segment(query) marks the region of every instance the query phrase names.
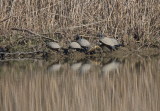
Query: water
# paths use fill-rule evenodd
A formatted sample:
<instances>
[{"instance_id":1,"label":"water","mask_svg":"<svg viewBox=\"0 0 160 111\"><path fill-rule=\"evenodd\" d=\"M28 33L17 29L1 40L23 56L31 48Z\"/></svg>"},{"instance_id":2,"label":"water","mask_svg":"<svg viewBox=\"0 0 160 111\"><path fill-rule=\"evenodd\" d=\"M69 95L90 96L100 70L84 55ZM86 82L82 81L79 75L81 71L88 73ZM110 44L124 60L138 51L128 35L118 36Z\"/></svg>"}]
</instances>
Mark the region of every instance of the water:
<instances>
[{"instance_id":1,"label":"water","mask_svg":"<svg viewBox=\"0 0 160 111\"><path fill-rule=\"evenodd\" d=\"M159 86L160 84L160 57L144 57L138 56L136 57L124 58L120 59L114 58L106 58L78 60L62 60L58 61L34 60L31 59L27 60L22 60L0 61L0 110L3 111L99 111L103 110L112 111L159 111L160 107L160 98L159 94L160 90Z\"/></svg>"}]
</instances>

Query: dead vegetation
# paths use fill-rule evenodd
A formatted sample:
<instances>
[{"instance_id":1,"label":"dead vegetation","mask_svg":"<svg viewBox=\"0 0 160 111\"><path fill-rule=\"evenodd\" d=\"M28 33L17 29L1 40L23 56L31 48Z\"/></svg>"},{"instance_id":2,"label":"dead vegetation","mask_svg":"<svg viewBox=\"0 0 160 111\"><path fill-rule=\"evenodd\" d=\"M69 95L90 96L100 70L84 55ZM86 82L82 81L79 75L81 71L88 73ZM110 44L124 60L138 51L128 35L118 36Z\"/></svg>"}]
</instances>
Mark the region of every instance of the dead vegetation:
<instances>
[{"instance_id":1,"label":"dead vegetation","mask_svg":"<svg viewBox=\"0 0 160 111\"><path fill-rule=\"evenodd\" d=\"M13 47L17 45L17 41L25 41L25 47L38 50L41 46L43 44L43 40L23 31L19 32L11 30L11 29L15 28L29 30L39 35L44 36L48 38L59 40L63 46L68 39L73 39L74 34L79 34L85 37L88 37L91 42L96 36L99 32L106 34L104 35L115 37L119 39L126 45L130 44L132 48L136 44L138 44L138 47L144 46L149 47L159 47L160 37L160 21L159 17L160 13L160 1L158 0L105 0L101 1L97 0L66 0L68 1L62 0L4 0L0 2L0 44L5 45L12 44ZM42 43L39 47L35 42ZM18 46L15 49L18 49Z\"/></svg>"}]
</instances>

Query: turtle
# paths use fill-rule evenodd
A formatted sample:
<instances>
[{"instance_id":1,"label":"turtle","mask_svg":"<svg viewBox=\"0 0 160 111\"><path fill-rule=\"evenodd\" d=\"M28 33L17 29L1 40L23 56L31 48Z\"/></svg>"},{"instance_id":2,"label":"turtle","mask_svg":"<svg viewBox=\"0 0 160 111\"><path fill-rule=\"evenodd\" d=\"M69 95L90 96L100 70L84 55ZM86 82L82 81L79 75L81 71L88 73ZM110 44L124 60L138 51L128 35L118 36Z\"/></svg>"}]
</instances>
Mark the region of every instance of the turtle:
<instances>
[{"instance_id":1,"label":"turtle","mask_svg":"<svg viewBox=\"0 0 160 111\"><path fill-rule=\"evenodd\" d=\"M73 41L75 42L70 42L69 45L69 49L74 49L78 51L82 49L81 45L77 42Z\"/></svg>"},{"instance_id":2,"label":"turtle","mask_svg":"<svg viewBox=\"0 0 160 111\"><path fill-rule=\"evenodd\" d=\"M86 51L88 50L88 49L91 45L91 43L87 40L83 38L79 35L77 35L76 38L77 44L78 42L80 46Z\"/></svg>"},{"instance_id":3,"label":"turtle","mask_svg":"<svg viewBox=\"0 0 160 111\"><path fill-rule=\"evenodd\" d=\"M123 45L118 42L119 41L114 38L108 37L104 37L104 35L100 34L98 35L99 39L100 44L101 42L100 46L106 45L104 46L106 46L111 50L116 50L118 47L123 46Z\"/></svg>"},{"instance_id":4,"label":"turtle","mask_svg":"<svg viewBox=\"0 0 160 111\"><path fill-rule=\"evenodd\" d=\"M0 47L0 59L5 59L5 55L8 51L9 53L9 48L7 47Z\"/></svg>"},{"instance_id":5,"label":"turtle","mask_svg":"<svg viewBox=\"0 0 160 111\"><path fill-rule=\"evenodd\" d=\"M51 49L56 51L60 51L61 47L57 42L48 42L47 40L46 45L47 47Z\"/></svg>"}]
</instances>

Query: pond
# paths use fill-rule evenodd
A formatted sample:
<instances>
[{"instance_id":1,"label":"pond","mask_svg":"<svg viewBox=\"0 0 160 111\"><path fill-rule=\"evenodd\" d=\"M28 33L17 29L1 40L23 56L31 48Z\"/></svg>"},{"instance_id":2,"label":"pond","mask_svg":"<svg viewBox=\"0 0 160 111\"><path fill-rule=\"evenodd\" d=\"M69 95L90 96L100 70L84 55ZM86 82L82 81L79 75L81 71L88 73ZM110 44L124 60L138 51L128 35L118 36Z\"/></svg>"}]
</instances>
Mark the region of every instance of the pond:
<instances>
[{"instance_id":1,"label":"pond","mask_svg":"<svg viewBox=\"0 0 160 111\"><path fill-rule=\"evenodd\" d=\"M137 55L137 56L122 58L87 58L82 60L66 59L58 60L54 61L50 60L26 59L16 60L1 60L0 63L0 110L3 111L69 111L102 111L100 110L115 111L159 111L160 107L159 105L160 103L160 86L160 57L159 55L151 57L144 57Z\"/></svg>"}]
</instances>

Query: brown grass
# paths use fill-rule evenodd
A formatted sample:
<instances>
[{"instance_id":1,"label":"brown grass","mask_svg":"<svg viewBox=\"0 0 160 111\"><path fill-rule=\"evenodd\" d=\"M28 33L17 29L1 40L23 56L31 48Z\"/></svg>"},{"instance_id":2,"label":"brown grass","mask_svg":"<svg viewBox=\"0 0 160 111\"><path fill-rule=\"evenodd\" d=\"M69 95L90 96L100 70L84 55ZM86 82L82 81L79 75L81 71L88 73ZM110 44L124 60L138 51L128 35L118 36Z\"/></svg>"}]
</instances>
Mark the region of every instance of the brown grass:
<instances>
[{"instance_id":1,"label":"brown grass","mask_svg":"<svg viewBox=\"0 0 160 111\"><path fill-rule=\"evenodd\" d=\"M10 37L18 33L10 30L13 27L31 30L40 34L45 34L52 38L56 38L56 33L60 33L64 40L66 40L66 37L71 38L76 34L80 34L84 36L88 36L92 39L97 33L101 32L109 36L117 37L123 40L125 44L135 44L134 40L140 40L141 44L147 43L148 45L153 44L159 44L160 36L160 21L159 17L160 13L160 1L158 0L102 0L104 1L94 0L90 1L90 0L40 0L0 0L0 37L4 39L0 41L3 42L8 40L11 41L16 39L12 37Z\"/></svg>"},{"instance_id":2,"label":"brown grass","mask_svg":"<svg viewBox=\"0 0 160 111\"><path fill-rule=\"evenodd\" d=\"M103 110L112 111L133 111L137 110L146 111L159 111L159 105L160 101L159 94L160 89L159 86L160 78L159 74L160 72L159 68L160 62L158 58L156 59L149 58L147 59L143 58L135 59L126 59L124 63L119 70L113 72L107 75L103 76L99 75L100 68L94 66L90 72L84 75L80 75L68 69L70 68L68 64L64 64L62 69L58 72L49 73L45 72L47 63L45 62L15 62L11 64L1 66L1 70L2 72L0 78L0 110L6 111L11 110L22 111L54 111L52 110L61 111L65 110L72 111L99 111ZM4 70L5 74L2 74Z\"/></svg>"}]
</instances>

